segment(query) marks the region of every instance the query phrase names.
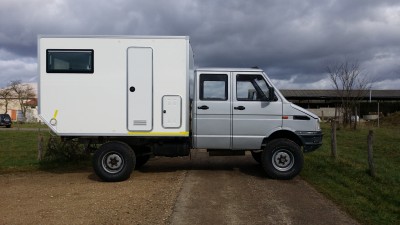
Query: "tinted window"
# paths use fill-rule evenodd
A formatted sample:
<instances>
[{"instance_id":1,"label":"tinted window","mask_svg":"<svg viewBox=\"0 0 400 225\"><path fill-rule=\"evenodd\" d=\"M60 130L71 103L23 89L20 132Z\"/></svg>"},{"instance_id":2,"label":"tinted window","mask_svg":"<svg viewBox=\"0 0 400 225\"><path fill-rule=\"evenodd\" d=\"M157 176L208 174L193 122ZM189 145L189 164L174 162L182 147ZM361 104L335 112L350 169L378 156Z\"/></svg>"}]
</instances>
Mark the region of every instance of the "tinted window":
<instances>
[{"instance_id":1,"label":"tinted window","mask_svg":"<svg viewBox=\"0 0 400 225\"><path fill-rule=\"evenodd\" d=\"M214 100L218 101L224 100L224 101L228 99L228 78L226 74L201 74L200 77L200 100Z\"/></svg>"},{"instance_id":2,"label":"tinted window","mask_svg":"<svg viewBox=\"0 0 400 225\"><path fill-rule=\"evenodd\" d=\"M47 58L46 62L47 66L46 71L48 73L94 73L93 62L93 57L94 53L93 50L47 50L46 55L47 53Z\"/></svg>"},{"instance_id":3,"label":"tinted window","mask_svg":"<svg viewBox=\"0 0 400 225\"><path fill-rule=\"evenodd\" d=\"M11 119L9 115L7 114L0 114L0 120L6 120L10 121Z\"/></svg>"}]
</instances>

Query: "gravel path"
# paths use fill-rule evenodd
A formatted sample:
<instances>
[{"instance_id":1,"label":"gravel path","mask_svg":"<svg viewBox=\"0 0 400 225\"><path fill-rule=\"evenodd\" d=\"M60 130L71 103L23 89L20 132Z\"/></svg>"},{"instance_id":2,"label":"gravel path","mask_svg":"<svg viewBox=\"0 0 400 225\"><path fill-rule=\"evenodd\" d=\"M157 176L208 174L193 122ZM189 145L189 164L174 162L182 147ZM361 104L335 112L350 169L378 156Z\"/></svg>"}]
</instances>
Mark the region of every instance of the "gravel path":
<instances>
[{"instance_id":1,"label":"gravel path","mask_svg":"<svg viewBox=\"0 0 400 225\"><path fill-rule=\"evenodd\" d=\"M100 182L91 169L68 173L42 172L7 174L0 175L0 224L352 224L358 224L300 178L287 181L277 181L266 178L259 167L249 155L228 157L209 157L205 151L192 153L191 161L189 157L177 158L153 158L139 171L135 171L128 181L117 183Z\"/></svg>"}]
</instances>

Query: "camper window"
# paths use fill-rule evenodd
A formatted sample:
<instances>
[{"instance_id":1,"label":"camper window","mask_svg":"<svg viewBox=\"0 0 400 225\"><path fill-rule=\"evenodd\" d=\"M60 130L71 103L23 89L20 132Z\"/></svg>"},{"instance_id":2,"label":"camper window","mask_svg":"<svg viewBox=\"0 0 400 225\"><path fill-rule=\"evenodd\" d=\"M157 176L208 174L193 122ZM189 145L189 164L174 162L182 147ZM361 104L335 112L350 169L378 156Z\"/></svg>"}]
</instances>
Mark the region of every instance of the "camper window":
<instances>
[{"instance_id":1,"label":"camper window","mask_svg":"<svg viewBox=\"0 0 400 225\"><path fill-rule=\"evenodd\" d=\"M46 61L47 65L46 70L47 73L93 73L94 71L93 64L93 60L94 50L81 50L53 49L48 49L46 52L47 57Z\"/></svg>"}]
</instances>

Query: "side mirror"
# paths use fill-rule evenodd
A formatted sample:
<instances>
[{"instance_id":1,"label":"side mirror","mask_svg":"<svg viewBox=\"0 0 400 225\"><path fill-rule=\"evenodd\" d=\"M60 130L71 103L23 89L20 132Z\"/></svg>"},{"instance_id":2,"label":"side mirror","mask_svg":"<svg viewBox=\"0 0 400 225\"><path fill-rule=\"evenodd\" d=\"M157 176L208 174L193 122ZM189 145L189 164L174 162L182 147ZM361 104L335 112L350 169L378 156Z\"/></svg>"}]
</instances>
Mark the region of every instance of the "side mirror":
<instances>
[{"instance_id":1,"label":"side mirror","mask_svg":"<svg viewBox=\"0 0 400 225\"><path fill-rule=\"evenodd\" d=\"M268 100L270 101L274 101L275 99L275 92L274 87L268 87L269 91Z\"/></svg>"}]
</instances>

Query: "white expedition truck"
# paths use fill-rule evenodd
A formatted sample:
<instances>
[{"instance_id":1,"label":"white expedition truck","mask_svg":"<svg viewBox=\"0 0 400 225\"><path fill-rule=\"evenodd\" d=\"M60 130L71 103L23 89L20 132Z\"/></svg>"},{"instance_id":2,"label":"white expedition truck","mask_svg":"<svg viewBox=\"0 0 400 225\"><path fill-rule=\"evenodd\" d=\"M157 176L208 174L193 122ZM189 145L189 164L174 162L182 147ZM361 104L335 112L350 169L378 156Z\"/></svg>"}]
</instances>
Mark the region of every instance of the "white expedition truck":
<instances>
[{"instance_id":1,"label":"white expedition truck","mask_svg":"<svg viewBox=\"0 0 400 225\"><path fill-rule=\"evenodd\" d=\"M190 149L207 149L211 155L240 155L250 150L256 162L260 162L268 176L278 179L289 179L295 176L301 171L303 164L303 153L317 149L322 144L322 134L319 124L319 119L316 115L287 101L261 69L247 68L204 68L194 69L193 53L189 41L189 37L142 36L38 36L39 92L39 113L41 118L51 129L64 140L77 139L83 144L100 146L93 154L93 165L95 173L104 181L121 181L130 177L132 170L145 164L151 156L164 156L173 157L190 155Z\"/></svg>"}]
</instances>

